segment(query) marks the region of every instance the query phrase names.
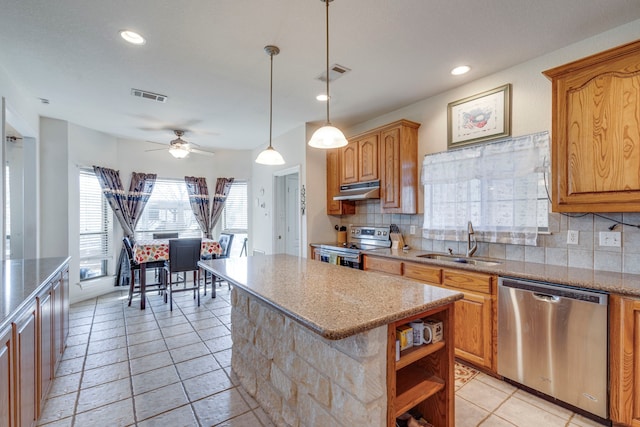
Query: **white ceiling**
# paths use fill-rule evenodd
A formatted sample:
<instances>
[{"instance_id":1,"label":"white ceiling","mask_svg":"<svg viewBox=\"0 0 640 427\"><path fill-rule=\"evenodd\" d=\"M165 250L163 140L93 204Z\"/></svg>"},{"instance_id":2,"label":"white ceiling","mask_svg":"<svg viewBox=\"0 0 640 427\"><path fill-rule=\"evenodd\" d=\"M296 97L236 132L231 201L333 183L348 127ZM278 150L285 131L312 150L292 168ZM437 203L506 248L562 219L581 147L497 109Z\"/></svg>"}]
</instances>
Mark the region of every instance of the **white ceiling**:
<instances>
[{"instance_id":1,"label":"white ceiling","mask_svg":"<svg viewBox=\"0 0 640 427\"><path fill-rule=\"evenodd\" d=\"M166 143L175 137L169 129L187 129L184 139L210 149L251 149L268 141L269 121L269 56L263 51L264 45L275 44L282 50L274 59L274 137L306 122L324 123L325 105L314 98L324 90L324 83L316 79L325 69L325 3L319 0L0 0L0 65L29 96L48 99L51 103L39 105L41 115L65 120L120 137ZM337 0L330 3L330 61L353 69L331 85L331 121L340 127L353 125L640 18L639 0ZM167 103L162 104L130 96L131 87L168 95ZM146 46L128 45L119 38L120 29L132 29L146 36ZM463 77L451 77L449 70L459 64L471 64L472 71Z\"/></svg>"}]
</instances>

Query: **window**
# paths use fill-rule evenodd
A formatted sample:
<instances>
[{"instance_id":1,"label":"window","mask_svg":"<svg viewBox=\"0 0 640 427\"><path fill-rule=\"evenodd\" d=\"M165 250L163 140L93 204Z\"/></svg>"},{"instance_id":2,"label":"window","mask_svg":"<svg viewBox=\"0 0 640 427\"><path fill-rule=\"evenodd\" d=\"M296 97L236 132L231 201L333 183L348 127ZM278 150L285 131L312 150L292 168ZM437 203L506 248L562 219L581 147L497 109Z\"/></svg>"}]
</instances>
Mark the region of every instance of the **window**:
<instances>
[{"instance_id":1,"label":"window","mask_svg":"<svg viewBox=\"0 0 640 427\"><path fill-rule=\"evenodd\" d=\"M135 230L137 239L151 239L154 232L178 232L180 237L200 237L202 234L191 207L186 184L184 180L174 179L156 179L153 190Z\"/></svg>"},{"instance_id":2,"label":"window","mask_svg":"<svg viewBox=\"0 0 640 427\"><path fill-rule=\"evenodd\" d=\"M109 262L111 251L110 244L112 237L112 215L97 178L93 170L82 169L79 176L80 222L80 246L80 281L87 280L108 275Z\"/></svg>"},{"instance_id":3,"label":"window","mask_svg":"<svg viewBox=\"0 0 640 427\"><path fill-rule=\"evenodd\" d=\"M440 240L462 241L466 239L467 222L471 221L476 232L480 232L480 241L532 245L536 245L538 232L548 230L548 201L544 185L549 155L549 132L543 132L492 143L425 156L423 164L424 205L424 224L423 237Z\"/></svg>"},{"instance_id":4,"label":"window","mask_svg":"<svg viewBox=\"0 0 640 427\"><path fill-rule=\"evenodd\" d=\"M234 234L234 238L232 244L230 256L239 256L242 249L243 244L248 232L248 212L247 203L248 199L247 192L248 187L246 181L234 181L231 185L223 210L221 221L222 221L222 231L226 233L230 233Z\"/></svg>"}]
</instances>

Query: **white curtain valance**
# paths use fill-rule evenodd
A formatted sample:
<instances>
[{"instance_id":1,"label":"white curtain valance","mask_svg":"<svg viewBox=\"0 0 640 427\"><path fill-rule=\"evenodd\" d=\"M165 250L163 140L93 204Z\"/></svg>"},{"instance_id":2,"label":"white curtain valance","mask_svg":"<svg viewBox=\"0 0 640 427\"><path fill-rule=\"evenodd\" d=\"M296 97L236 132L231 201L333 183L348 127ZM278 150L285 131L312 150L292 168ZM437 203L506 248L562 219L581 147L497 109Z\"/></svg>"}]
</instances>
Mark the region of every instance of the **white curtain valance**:
<instances>
[{"instance_id":1,"label":"white curtain valance","mask_svg":"<svg viewBox=\"0 0 640 427\"><path fill-rule=\"evenodd\" d=\"M534 134L425 156L422 171L422 183L424 187L424 214L423 237L432 239L461 241L466 239L467 222L472 221L480 241L535 245L539 226L547 224L548 204L544 187L544 175L548 169L549 157L549 132L543 132Z\"/></svg>"}]
</instances>

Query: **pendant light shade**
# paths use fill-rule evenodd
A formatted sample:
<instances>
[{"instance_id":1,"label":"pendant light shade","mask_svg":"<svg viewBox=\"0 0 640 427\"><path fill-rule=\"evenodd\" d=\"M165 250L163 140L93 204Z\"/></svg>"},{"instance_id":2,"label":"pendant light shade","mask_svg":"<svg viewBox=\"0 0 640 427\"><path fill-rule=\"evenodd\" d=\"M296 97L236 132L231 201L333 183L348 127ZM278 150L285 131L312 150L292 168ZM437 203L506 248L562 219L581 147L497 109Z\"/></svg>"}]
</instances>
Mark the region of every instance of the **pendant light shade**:
<instances>
[{"instance_id":1,"label":"pendant light shade","mask_svg":"<svg viewBox=\"0 0 640 427\"><path fill-rule=\"evenodd\" d=\"M257 163L267 165L279 165L286 164L281 154L275 150L272 146L269 146L259 154L255 161Z\"/></svg>"},{"instance_id":2,"label":"pendant light shade","mask_svg":"<svg viewBox=\"0 0 640 427\"><path fill-rule=\"evenodd\" d=\"M316 130L307 144L312 147L326 149L339 148L347 145L348 143L343 133L337 128L329 124L327 124Z\"/></svg>"},{"instance_id":3,"label":"pendant light shade","mask_svg":"<svg viewBox=\"0 0 640 427\"><path fill-rule=\"evenodd\" d=\"M312 147L324 149L329 149L342 147L347 145L348 142L343 133L337 128L331 125L329 110L330 101L329 90L329 81L330 77L329 72L329 3L334 0L322 0L326 5L326 77L326 93L327 97L326 106L326 122L324 126L316 130L307 144Z\"/></svg>"},{"instance_id":4,"label":"pendant light shade","mask_svg":"<svg viewBox=\"0 0 640 427\"><path fill-rule=\"evenodd\" d=\"M259 154L255 161L257 164L272 165L283 165L285 162L281 154L276 151L272 146L272 118L273 80L273 56L278 54L280 51L277 46L267 45L264 49L266 53L270 56L270 69L271 67L270 76L270 107L269 130L269 146Z\"/></svg>"}]
</instances>

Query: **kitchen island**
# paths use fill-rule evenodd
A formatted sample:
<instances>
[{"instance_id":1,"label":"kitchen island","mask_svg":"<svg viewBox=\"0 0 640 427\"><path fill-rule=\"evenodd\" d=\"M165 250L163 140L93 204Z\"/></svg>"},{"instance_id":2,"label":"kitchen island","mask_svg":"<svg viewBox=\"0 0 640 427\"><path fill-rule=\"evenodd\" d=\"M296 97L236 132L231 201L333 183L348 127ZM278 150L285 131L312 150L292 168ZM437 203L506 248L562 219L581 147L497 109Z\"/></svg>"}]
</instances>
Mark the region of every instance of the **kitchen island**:
<instances>
[{"instance_id":1,"label":"kitchen island","mask_svg":"<svg viewBox=\"0 0 640 427\"><path fill-rule=\"evenodd\" d=\"M234 287L232 294L232 368L243 386L259 403L277 425L393 426L398 415L416 406L435 426L453 426L453 303L463 296L459 293L395 277L357 270L286 255L273 255L203 261L198 264L207 271L230 282ZM426 317L443 322L443 341L406 349L396 362L396 327Z\"/></svg>"}]
</instances>

